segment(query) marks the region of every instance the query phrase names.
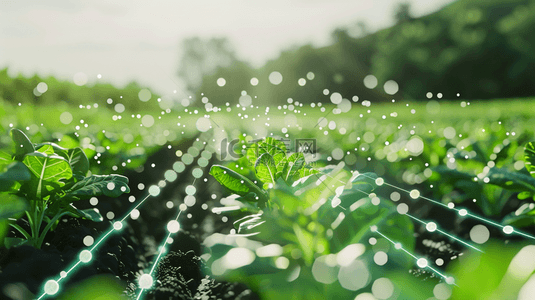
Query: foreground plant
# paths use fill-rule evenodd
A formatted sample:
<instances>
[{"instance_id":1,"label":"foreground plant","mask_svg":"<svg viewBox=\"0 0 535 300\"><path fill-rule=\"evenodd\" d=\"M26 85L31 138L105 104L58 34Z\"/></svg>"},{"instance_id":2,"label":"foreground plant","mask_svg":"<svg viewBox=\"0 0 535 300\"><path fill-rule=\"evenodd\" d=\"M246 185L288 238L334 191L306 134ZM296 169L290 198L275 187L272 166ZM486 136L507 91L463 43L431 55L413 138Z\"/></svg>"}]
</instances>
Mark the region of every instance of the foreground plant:
<instances>
[{"instance_id":1,"label":"foreground plant","mask_svg":"<svg viewBox=\"0 0 535 300\"><path fill-rule=\"evenodd\" d=\"M80 210L72 204L77 201L103 195L110 197L116 197L129 192L128 178L120 175L87 175L89 170L89 161L81 148L66 149L54 143L33 144L23 132L17 129L11 129L11 136L15 146L15 152L11 154L0 151L0 203L0 239L6 247L10 247L28 244L40 249L47 233L55 228L62 217L67 215L99 222L104 219L96 209ZM22 234L24 238L4 237L7 224ZM30 228L29 232L15 222L22 214L26 215Z\"/></svg>"},{"instance_id":2,"label":"foreground plant","mask_svg":"<svg viewBox=\"0 0 535 300\"><path fill-rule=\"evenodd\" d=\"M413 225L407 216L399 214L391 201L380 200L373 192L376 186L377 175L370 173L361 174L356 171L350 172L344 169L343 163L319 168L312 168L306 163L302 153L287 155L284 143L268 137L249 148L246 154L237 161L235 170L219 165L213 165L210 173L219 183L235 194L220 202L229 207L241 206L240 212L230 213L239 219L234 222L237 235L214 234L205 240L204 244L211 249L209 262L215 275L227 274L229 280L242 279L247 274L247 285L262 285L265 298L283 298L289 294L301 293L303 298L349 299L354 290L365 286L346 278L356 278L352 275L357 265L372 278L383 277L387 270L374 263L373 251L364 251L366 241L372 236L370 226L378 226L385 235L393 237L409 251L414 249ZM411 257L399 251L389 254L389 259L396 270L404 270L412 266ZM345 290L336 289L328 290L322 284L335 282L338 277ZM244 175L249 172L262 182L258 186ZM304 291L295 289L296 285L311 287ZM337 265L336 256L342 262ZM241 263L228 263L235 260ZM346 253L358 253L352 256Z\"/></svg>"}]
</instances>

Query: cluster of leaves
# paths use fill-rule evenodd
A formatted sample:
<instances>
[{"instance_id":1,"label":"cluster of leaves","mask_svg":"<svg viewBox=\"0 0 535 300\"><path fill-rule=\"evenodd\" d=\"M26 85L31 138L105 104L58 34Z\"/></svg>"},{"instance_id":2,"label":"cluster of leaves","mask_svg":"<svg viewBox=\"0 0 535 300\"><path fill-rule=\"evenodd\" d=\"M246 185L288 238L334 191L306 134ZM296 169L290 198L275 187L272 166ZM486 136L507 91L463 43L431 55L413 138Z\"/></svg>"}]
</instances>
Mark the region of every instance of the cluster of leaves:
<instances>
[{"instance_id":1,"label":"cluster of leaves","mask_svg":"<svg viewBox=\"0 0 535 300\"><path fill-rule=\"evenodd\" d=\"M478 199L477 203L484 214L488 216L501 216L504 208L515 195L520 200L535 199L535 170L532 165L535 161L535 142L526 143L524 150L524 161L525 167L518 171L509 169L513 161L512 153L516 152L516 144L512 143L502 144L487 152L480 142L470 145L477 154L462 163L462 170L454 169L444 166L438 166L432 169L437 173L429 179L439 182L439 187L445 184L463 193L451 191L457 195L451 199L457 202L462 202L472 199ZM521 209L504 216L501 223L523 227L532 225L535 219L535 207L526 203L521 206ZM455 153L452 157L461 161L471 152L471 147L466 150ZM489 161L493 163L489 166ZM449 201L448 197L444 198Z\"/></svg>"},{"instance_id":2,"label":"cluster of leaves","mask_svg":"<svg viewBox=\"0 0 535 300\"><path fill-rule=\"evenodd\" d=\"M129 192L128 179L120 175L87 175L89 170L89 162L84 151L80 148L67 149L52 143L33 144L23 132L17 129L12 129L11 133L16 151L12 154L0 151L0 202L0 230L0 240L8 247L19 245L27 243L37 248L41 247L46 234L57 225L61 217L67 215L84 218L95 221L103 221L102 217L95 209L81 210L76 208L73 203L80 200L103 195L110 197L116 197ZM22 234L24 238L4 237L7 225L11 226ZM15 221L24 213L26 217L30 227L30 233ZM47 225L42 229L43 223Z\"/></svg>"},{"instance_id":3,"label":"cluster of leaves","mask_svg":"<svg viewBox=\"0 0 535 300\"><path fill-rule=\"evenodd\" d=\"M279 179L283 180L286 184L291 184L298 179L313 174L318 173L318 170L312 168L306 164L304 155L300 152L294 153L288 156L286 146L283 142L271 137L269 137L264 140L253 144L247 151L246 157L251 166L254 166L254 172L256 176L263 184L261 189L247 178L228 168L220 165L213 165L209 173L224 186L242 197L241 199L249 201L259 201L261 207L265 206L268 199L268 193L265 191L274 186Z\"/></svg>"},{"instance_id":4,"label":"cluster of leaves","mask_svg":"<svg viewBox=\"0 0 535 300\"><path fill-rule=\"evenodd\" d=\"M252 252L262 245L278 245L282 251L269 257L257 257L254 262L231 273L230 277L237 280L248 278L248 284L255 286L263 282L269 282L278 288L269 289L263 288L268 299L296 293L299 286L315 287L306 291L298 290L308 297L351 297L353 289L337 285L331 286L327 291L320 287L311 268L317 257L335 255L350 245L365 247L362 243L371 237L370 227L377 224L385 234L395 237L408 250L414 249L413 225L407 217L397 213L395 205L388 201L380 201L379 205L371 203L371 198L376 197L373 192L377 175L370 173L361 174L345 170L342 165L310 168L301 152L287 155L284 143L272 138L266 138L249 148L242 158L247 161L248 167L262 183L262 189L249 179L232 169L218 165L212 166L210 174L224 186L237 195L233 197L234 201L227 205L235 205L240 202L248 215L234 222L238 234L248 237L261 244L245 243ZM211 246L212 253L211 262L217 264L230 250L239 245L227 239L222 239ZM365 251L359 258L373 278L381 277L388 269L378 267L373 261L373 251ZM412 265L407 256L399 252L392 254L389 259L393 268L406 269ZM281 257L288 257L289 264L286 268L275 262ZM300 272L298 282L289 283L292 272ZM341 266L333 266L329 272L337 273ZM263 206L249 204L267 201L269 205ZM239 247L244 247L244 243L240 243Z\"/></svg>"}]
</instances>

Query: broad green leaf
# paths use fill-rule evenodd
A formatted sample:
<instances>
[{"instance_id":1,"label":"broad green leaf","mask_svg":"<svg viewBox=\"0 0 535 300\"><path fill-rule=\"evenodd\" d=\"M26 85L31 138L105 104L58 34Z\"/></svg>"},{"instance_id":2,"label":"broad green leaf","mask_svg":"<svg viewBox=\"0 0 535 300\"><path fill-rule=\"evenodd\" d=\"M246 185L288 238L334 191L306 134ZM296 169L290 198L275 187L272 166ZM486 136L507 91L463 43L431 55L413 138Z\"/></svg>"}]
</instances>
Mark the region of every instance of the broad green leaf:
<instances>
[{"instance_id":1,"label":"broad green leaf","mask_svg":"<svg viewBox=\"0 0 535 300\"><path fill-rule=\"evenodd\" d=\"M269 153L273 158L275 162L275 166L281 164L281 171L284 166L282 160L284 160L286 156L286 147L284 143L271 137L269 137L262 141L258 142L251 146L247 151L247 158L252 166L254 165L260 156L265 153Z\"/></svg>"},{"instance_id":2,"label":"broad green leaf","mask_svg":"<svg viewBox=\"0 0 535 300\"><path fill-rule=\"evenodd\" d=\"M103 218L101 214L93 208L94 209L88 209L82 210L78 209L71 205L69 205L64 208L68 211L68 212L72 214L73 216L87 219L96 222L102 222Z\"/></svg>"},{"instance_id":3,"label":"broad green leaf","mask_svg":"<svg viewBox=\"0 0 535 300\"><path fill-rule=\"evenodd\" d=\"M18 218L24 211L28 209L28 204L26 200L11 194L1 193L0 196L0 220L4 220L10 218Z\"/></svg>"},{"instance_id":4,"label":"broad green leaf","mask_svg":"<svg viewBox=\"0 0 535 300\"><path fill-rule=\"evenodd\" d=\"M303 254L303 257L308 266L313 262L314 249L315 249L314 237L311 233L301 228L297 223L293 223L293 230L298 241L300 247Z\"/></svg>"},{"instance_id":5,"label":"broad green leaf","mask_svg":"<svg viewBox=\"0 0 535 300\"><path fill-rule=\"evenodd\" d=\"M303 167L303 168L299 170L299 177L303 178L311 175L319 173L319 170L311 168Z\"/></svg>"},{"instance_id":6,"label":"broad green leaf","mask_svg":"<svg viewBox=\"0 0 535 300\"><path fill-rule=\"evenodd\" d=\"M56 149L56 153L60 156L66 159L71 167L74 174L85 176L89 169L89 161L83 150L80 148L70 149L62 150Z\"/></svg>"},{"instance_id":7,"label":"broad green leaf","mask_svg":"<svg viewBox=\"0 0 535 300\"><path fill-rule=\"evenodd\" d=\"M3 170L4 168L5 167L13 162L13 159L11 155L5 152L1 151L0 152L0 170Z\"/></svg>"},{"instance_id":8,"label":"broad green leaf","mask_svg":"<svg viewBox=\"0 0 535 300\"><path fill-rule=\"evenodd\" d=\"M267 200L266 196L264 191L262 190L247 178L236 172L226 167L219 165L213 165L210 170L210 174L221 184L228 189L241 196L246 196L248 193L253 192L262 199Z\"/></svg>"},{"instance_id":9,"label":"broad green leaf","mask_svg":"<svg viewBox=\"0 0 535 300\"><path fill-rule=\"evenodd\" d=\"M35 151L40 152L49 155L55 154L54 153L54 148L50 145L44 145L40 147Z\"/></svg>"},{"instance_id":10,"label":"broad green leaf","mask_svg":"<svg viewBox=\"0 0 535 300\"><path fill-rule=\"evenodd\" d=\"M7 191L11 190L16 182L27 181L31 179L30 173L27 167L23 163L16 161L18 162L14 162L7 166L6 171L0 174L0 191Z\"/></svg>"},{"instance_id":11,"label":"broad green leaf","mask_svg":"<svg viewBox=\"0 0 535 300\"><path fill-rule=\"evenodd\" d=\"M65 203L90 198L94 196L99 196L104 195L110 197L117 197L124 193L130 192L128 185L128 178L121 175L111 174L113 175L94 175L85 178L77 182L65 192L65 195L60 199Z\"/></svg>"},{"instance_id":12,"label":"broad green leaf","mask_svg":"<svg viewBox=\"0 0 535 300\"><path fill-rule=\"evenodd\" d=\"M73 171L73 174L85 176L89 169L89 161L86 155L82 149L78 147L70 149L67 149L58 145L54 143L46 142L48 143L35 144L36 148L48 146L48 147L52 147L53 152L67 160ZM38 150L42 153L43 151Z\"/></svg>"},{"instance_id":13,"label":"broad green leaf","mask_svg":"<svg viewBox=\"0 0 535 300\"><path fill-rule=\"evenodd\" d=\"M285 181L291 180L297 175L299 170L302 169L305 164L305 158L303 154L304 153L299 152L298 153L294 153L287 158L283 169L282 174L283 177Z\"/></svg>"},{"instance_id":14,"label":"broad green leaf","mask_svg":"<svg viewBox=\"0 0 535 300\"><path fill-rule=\"evenodd\" d=\"M495 168L491 168L486 176L490 179L488 183L492 184L497 185L506 189L514 191L530 191L535 192L535 178L518 172L511 172L505 169Z\"/></svg>"},{"instance_id":15,"label":"broad green leaf","mask_svg":"<svg viewBox=\"0 0 535 300\"><path fill-rule=\"evenodd\" d=\"M17 129L13 129L11 130L12 138L13 142L14 140L15 146L15 159L19 161L22 161L23 157L27 154L35 152L35 149L33 145L29 139L21 130Z\"/></svg>"},{"instance_id":16,"label":"broad green leaf","mask_svg":"<svg viewBox=\"0 0 535 300\"><path fill-rule=\"evenodd\" d=\"M32 174L32 178L29 183L32 197L36 197L38 199L43 199L51 190L60 186L65 185L60 180L65 179L69 180L72 176L72 171L67 161L62 157L55 155L48 155L38 152L33 152L25 156L23 161Z\"/></svg>"},{"instance_id":17,"label":"broad green leaf","mask_svg":"<svg viewBox=\"0 0 535 300\"><path fill-rule=\"evenodd\" d=\"M269 183L275 184L277 172L276 166L273 157L268 153L264 153L259 157L255 163L255 169L256 175L264 184Z\"/></svg>"},{"instance_id":18,"label":"broad green leaf","mask_svg":"<svg viewBox=\"0 0 535 300\"><path fill-rule=\"evenodd\" d=\"M241 196L235 199L238 201L256 202L258 201L257 196L254 192L250 192L245 195L246 196Z\"/></svg>"},{"instance_id":19,"label":"broad green leaf","mask_svg":"<svg viewBox=\"0 0 535 300\"><path fill-rule=\"evenodd\" d=\"M534 177L535 177L535 142L530 142L526 144L524 152L524 156L525 166L529 173Z\"/></svg>"}]
</instances>

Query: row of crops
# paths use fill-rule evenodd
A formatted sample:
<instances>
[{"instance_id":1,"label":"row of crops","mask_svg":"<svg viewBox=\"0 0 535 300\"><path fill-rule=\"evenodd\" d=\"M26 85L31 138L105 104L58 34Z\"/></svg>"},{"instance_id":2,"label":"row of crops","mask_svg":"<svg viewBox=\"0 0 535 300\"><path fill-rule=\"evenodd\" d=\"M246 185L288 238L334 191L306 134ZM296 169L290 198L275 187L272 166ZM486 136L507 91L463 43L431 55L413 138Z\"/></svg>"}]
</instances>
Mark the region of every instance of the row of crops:
<instances>
[{"instance_id":1,"label":"row of crops","mask_svg":"<svg viewBox=\"0 0 535 300\"><path fill-rule=\"evenodd\" d=\"M535 180L531 174L534 157L534 102L529 99L512 99L487 102L445 101L375 103L359 100L339 101L335 92L315 104L306 106L291 99L278 107L256 107L249 102L218 107L188 107L132 113L116 99L97 100L74 108L64 103L55 107L3 103L0 109L2 192L0 235L4 258L30 246L47 252L51 243L46 237L61 231L63 217L100 223L99 231L80 237L79 253L61 267L65 273L45 276L33 287L26 286L31 298L56 297L69 288L69 278L101 255L97 248L108 243L107 236L130 235L140 240L151 234L156 245L136 257L144 262L122 279L129 288L107 288L117 295L159 299L153 291L166 284L163 275L174 273L157 265L168 265L175 248L185 241L184 232L201 244L195 254L203 260L202 273L216 279L244 283L252 292L225 291L228 298L261 299L492 299L522 298L530 293L533 258ZM190 299L208 295L205 279L186 284ZM15 285L6 283L3 289L13 291ZM96 242L85 243L88 236ZM92 287L86 285L88 296Z\"/></svg>"}]
</instances>

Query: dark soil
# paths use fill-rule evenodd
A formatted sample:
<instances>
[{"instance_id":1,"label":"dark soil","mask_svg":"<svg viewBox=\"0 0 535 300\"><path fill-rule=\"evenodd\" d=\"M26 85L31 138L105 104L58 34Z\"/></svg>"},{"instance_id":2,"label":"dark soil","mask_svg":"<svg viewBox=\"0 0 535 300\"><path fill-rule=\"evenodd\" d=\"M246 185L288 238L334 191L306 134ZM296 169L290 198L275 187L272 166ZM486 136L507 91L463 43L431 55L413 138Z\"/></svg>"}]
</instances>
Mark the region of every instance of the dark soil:
<instances>
[{"instance_id":1,"label":"dark soil","mask_svg":"<svg viewBox=\"0 0 535 300\"><path fill-rule=\"evenodd\" d=\"M212 208L211 193L218 192L219 186L209 178L208 184L199 179L195 180L197 189L196 197L197 203L180 216L181 230L173 236L174 242L168 246L168 251L156 269L153 288L145 292L145 299L259 299L257 295L246 286L239 283L219 282L210 277L209 270L200 257L204 238L215 232L228 232L232 225L223 222L208 210L202 210L201 204L206 203ZM176 217L179 204L183 203L185 187L194 182L191 172L196 165L195 161L185 169L174 182L161 189L160 195L150 198L139 209L141 213L137 220L129 219L121 231L112 233L93 255L93 260L89 263L81 265L61 283L61 290L67 289L86 279L99 274L110 274L125 283L125 295L134 296L137 289L137 279L140 275L149 271L158 253L157 249L167 235L166 223ZM66 217L60 223L56 229L48 234L41 250L28 246L23 246L10 249L0 248L0 299L34 299L42 294L45 281L51 279L57 279L61 271L66 271L73 263L77 262L79 253L87 247L82 243L85 236L90 235L96 240L111 228L111 220L97 223L86 220ZM96 207L104 217L108 211L113 211L116 220L122 218L141 199L146 196L148 187L162 180L165 170L170 169L177 159L175 152L179 149L185 153L191 145L201 146L201 142L194 139L176 145L170 149L163 148L150 157L144 166L136 171L117 171L129 178L130 194L122 196L118 199L107 199L101 196ZM81 201L75 205L82 209L94 207L87 201ZM138 200L133 204L127 200L131 194ZM170 200L176 205L170 209L165 205ZM142 191L137 188L140 182L146 186ZM26 227L25 220L19 220L21 226ZM16 236L15 232L11 231L9 236ZM203 178L208 177L206 168ZM189 219L186 213L191 214Z\"/></svg>"}]
</instances>

